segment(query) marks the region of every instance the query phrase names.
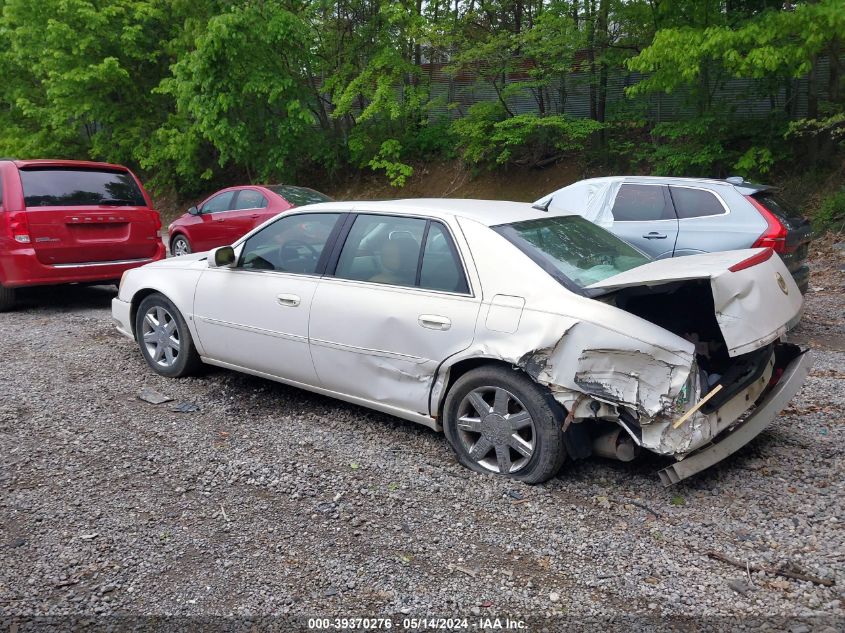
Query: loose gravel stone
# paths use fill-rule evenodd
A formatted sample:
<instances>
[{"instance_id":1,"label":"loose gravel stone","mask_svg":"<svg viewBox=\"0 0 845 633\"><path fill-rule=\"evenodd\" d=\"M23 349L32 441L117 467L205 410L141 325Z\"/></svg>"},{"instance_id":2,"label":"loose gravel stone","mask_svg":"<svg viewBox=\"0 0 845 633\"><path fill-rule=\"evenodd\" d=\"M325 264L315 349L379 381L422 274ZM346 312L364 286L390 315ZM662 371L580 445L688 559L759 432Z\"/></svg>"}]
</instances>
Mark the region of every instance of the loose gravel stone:
<instances>
[{"instance_id":1,"label":"loose gravel stone","mask_svg":"<svg viewBox=\"0 0 845 633\"><path fill-rule=\"evenodd\" d=\"M74 614L273 616L289 614L539 615L558 613L581 618L607 618L626 613L654 616L739 616L750 630L769 630L770 618L844 617L845 375L842 275L837 293L827 278L824 290L807 294L807 316L794 335L813 348L814 364L806 385L769 430L726 462L669 490L662 488L655 472L666 462L648 454L629 464L597 459L566 464L557 479L530 488L460 468L441 434L401 420L258 378L211 368L199 377L174 380L158 377L145 365L135 345L115 332L109 311L113 288L75 287L26 291L22 308L0 315L0 354L4 360L0 388L0 606L4 616ZM758 566L796 568L836 583L830 587L753 572L745 594L732 588L739 571L705 555L709 549ZM144 388L199 408L187 414L137 399Z\"/></svg>"}]
</instances>

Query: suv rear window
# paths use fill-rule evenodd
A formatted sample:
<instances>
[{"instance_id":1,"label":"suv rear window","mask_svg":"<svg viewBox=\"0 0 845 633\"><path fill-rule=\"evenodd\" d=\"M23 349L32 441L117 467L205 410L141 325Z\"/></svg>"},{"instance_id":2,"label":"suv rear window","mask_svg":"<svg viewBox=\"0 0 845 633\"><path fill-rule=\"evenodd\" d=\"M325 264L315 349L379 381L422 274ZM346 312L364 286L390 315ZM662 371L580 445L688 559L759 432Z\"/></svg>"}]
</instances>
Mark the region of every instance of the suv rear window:
<instances>
[{"instance_id":1,"label":"suv rear window","mask_svg":"<svg viewBox=\"0 0 845 633\"><path fill-rule=\"evenodd\" d=\"M492 227L563 284L571 289L580 289L651 261L650 258L626 242L600 227L578 216L553 216Z\"/></svg>"},{"instance_id":2,"label":"suv rear window","mask_svg":"<svg viewBox=\"0 0 845 633\"><path fill-rule=\"evenodd\" d=\"M62 168L38 168L20 170L26 207L103 205L120 206L146 206L146 202L135 180L128 172L120 171Z\"/></svg>"},{"instance_id":3,"label":"suv rear window","mask_svg":"<svg viewBox=\"0 0 845 633\"><path fill-rule=\"evenodd\" d=\"M788 230L798 228L807 223L799 210L781 197L781 196L771 191L763 191L753 195L753 198L781 221Z\"/></svg>"}]
</instances>

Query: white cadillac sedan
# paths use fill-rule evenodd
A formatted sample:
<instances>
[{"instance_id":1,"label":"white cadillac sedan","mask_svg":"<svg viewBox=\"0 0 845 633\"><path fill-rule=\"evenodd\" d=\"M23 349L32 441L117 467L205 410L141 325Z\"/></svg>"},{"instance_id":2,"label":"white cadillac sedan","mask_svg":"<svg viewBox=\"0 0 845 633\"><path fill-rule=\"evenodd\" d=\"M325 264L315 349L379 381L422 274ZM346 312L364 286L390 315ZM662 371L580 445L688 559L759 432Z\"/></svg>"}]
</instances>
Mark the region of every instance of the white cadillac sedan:
<instances>
[{"instance_id":1,"label":"white cadillac sedan","mask_svg":"<svg viewBox=\"0 0 845 633\"><path fill-rule=\"evenodd\" d=\"M118 330L136 341L147 364L160 375L177 377L192 373L203 362L260 376L375 409L443 431L461 463L472 469L534 483L554 477L565 460L597 455L629 461L643 448L672 459L659 474L665 485L675 483L725 458L763 431L801 387L809 368L809 356L783 339L788 326L800 317L803 298L780 258L769 249L750 249L655 261L584 218L511 202L434 199L385 202L333 202L298 208L266 222L231 246L158 262L125 272L111 310Z\"/></svg>"}]
</instances>

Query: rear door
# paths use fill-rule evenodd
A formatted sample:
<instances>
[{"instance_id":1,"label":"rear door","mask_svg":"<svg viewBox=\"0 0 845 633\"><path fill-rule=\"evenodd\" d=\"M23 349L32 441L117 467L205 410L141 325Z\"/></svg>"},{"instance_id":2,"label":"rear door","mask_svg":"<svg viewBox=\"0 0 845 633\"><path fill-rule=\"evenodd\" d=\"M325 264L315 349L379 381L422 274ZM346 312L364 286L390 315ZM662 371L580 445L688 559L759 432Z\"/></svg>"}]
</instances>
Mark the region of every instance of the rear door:
<instances>
[{"instance_id":1,"label":"rear door","mask_svg":"<svg viewBox=\"0 0 845 633\"><path fill-rule=\"evenodd\" d=\"M632 244L653 257L659 259L673 256L678 232L678 221L674 214L666 185L625 183L621 185L612 206L613 223L610 228L611 232Z\"/></svg>"},{"instance_id":2,"label":"rear door","mask_svg":"<svg viewBox=\"0 0 845 633\"><path fill-rule=\"evenodd\" d=\"M407 411L428 415L430 390L435 371L442 361L469 346L473 339L481 299L472 294L460 256L446 224L425 218L370 214L356 216L338 258L335 270L321 280L314 297L309 330L312 356L319 379L326 389Z\"/></svg>"},{"instance_id":3,"label":"rear door","mask_svg":"<svg viewBox=\"0 0 845 633\"><path fill-rule=\"evenodd\" d=\"M698 187L673 185L668 188L679 223L679 233L675 248L675 256L679 256L739 249L750 247L753 242L749 242L748 225L739 214L732 216L728 205L718 192Z\"/></svg>"},{"instance_id":4,"label":"rear door","mask_svg":"<svg viewBox=\"0 0 845 633\"><path fill-rule=\"evenodd\" d=\"M230 224L231 231L235 236L232 241L236 240L271 217L266 211L269 202L262 193L253 189L242 189L237 192L233 211L226 214L226 222Z\"/></svg>"},{"instance_id":5,"label":"rear door","mask_svg":"<svg viewBox=\"0 0 845 633\"><path fill-rule=\"evenodd\" d=\"M38 165L22 167L19 171L23 190L27 221L36 256L41 263L51 265L146 259L154 256L158 248L156 214L150 209L138 183L128 171L118 169Z\"/></svg>"}]
</instances>

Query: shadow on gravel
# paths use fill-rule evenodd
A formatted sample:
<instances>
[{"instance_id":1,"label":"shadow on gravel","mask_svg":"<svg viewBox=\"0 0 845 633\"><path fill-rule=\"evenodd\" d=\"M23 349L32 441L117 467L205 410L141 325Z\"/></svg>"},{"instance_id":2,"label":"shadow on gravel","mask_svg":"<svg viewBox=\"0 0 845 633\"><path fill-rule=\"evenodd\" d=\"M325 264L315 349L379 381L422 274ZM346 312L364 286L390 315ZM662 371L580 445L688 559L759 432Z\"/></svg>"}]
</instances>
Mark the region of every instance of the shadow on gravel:
<instances>
[{"instance_id":1,"label":"shadow on gravel","mask_svg":"<svg viewBox=\"0 0 845 633\"><path fill-rule=\"evenodd\" d=\"M16 304L12 311L16 312L31 310L56 309L64 311L82 309L110 309L111 301L117 294L117 288L113 285L62 285L58 286L42 286L17 289L16 296Z\"/></svg>"},{"instance_id":2,"label":"shadow on gravel","mask_svg":"<svg viewBox=\"0 0 845 633\"><path fill-rule=\"evenodd\" d=\"M622 486L631 485L632 489L642 483L658 489L662 487L657 472L663 468L671 464L673 460L643 450L636 459L630 462L623 462L592 456L585 460L566 463L558 475L559 479L575 479L592 482L604 479L612 481ZM683 494L685 490L715 490L724 485L726 480L740 479L748 476L750 470L759 469L758 463L778 442L770 429L762 434L720 463L681 482L666 489L676 494Z\"/></svg>"}]
</instances>

